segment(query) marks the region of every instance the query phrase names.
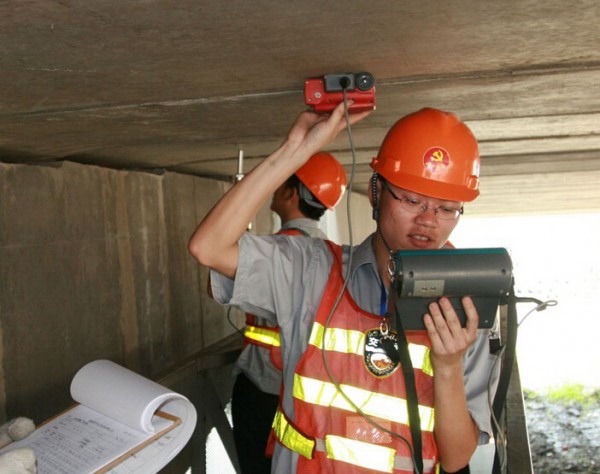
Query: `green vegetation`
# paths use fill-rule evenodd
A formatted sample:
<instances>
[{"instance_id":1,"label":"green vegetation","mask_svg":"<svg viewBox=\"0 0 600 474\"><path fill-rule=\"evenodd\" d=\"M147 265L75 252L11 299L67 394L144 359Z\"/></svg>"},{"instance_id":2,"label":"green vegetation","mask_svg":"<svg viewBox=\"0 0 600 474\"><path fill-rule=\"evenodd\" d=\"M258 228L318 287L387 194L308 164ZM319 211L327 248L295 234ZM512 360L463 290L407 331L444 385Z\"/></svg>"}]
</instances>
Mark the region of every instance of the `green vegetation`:
<instances>
[{"instance_id":1,"label":"green vegetation","mask_svg":"<svg viewBox=\"0 0 600 474\"><path fill-rule=\"evenodd\" d=\"M587 387L582 384L567 384L559 386L553 387L541 393L525 389L524 393L525 397L532 400L539 399L547 399L550 401L565 404L577 403L583 407L588 408L600 404L600 388L596 387Z\"/></svg>"}]
</instances>

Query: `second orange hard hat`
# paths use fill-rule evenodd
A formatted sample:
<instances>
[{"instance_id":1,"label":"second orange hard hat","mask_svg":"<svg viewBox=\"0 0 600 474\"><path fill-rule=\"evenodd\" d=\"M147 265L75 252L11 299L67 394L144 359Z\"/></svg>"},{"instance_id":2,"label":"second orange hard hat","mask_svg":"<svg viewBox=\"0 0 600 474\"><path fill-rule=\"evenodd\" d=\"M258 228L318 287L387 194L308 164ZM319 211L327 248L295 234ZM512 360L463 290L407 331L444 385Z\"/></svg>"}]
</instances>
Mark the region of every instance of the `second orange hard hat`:
<instances>
[{"instance_id":1,"label":"second orange hard hat","mask_svg":"<svg viewBox=\"0 0 600 474\"><path fill-rule=\"evenodd\" d=\"M333 209L341 199L345 191L347 184L347 178L345 170L339 162L330 154L326 152L318 152L312 156L302 167L297 170L295 174L307 189L328 209Z\"/></svg>"}]
</instances>

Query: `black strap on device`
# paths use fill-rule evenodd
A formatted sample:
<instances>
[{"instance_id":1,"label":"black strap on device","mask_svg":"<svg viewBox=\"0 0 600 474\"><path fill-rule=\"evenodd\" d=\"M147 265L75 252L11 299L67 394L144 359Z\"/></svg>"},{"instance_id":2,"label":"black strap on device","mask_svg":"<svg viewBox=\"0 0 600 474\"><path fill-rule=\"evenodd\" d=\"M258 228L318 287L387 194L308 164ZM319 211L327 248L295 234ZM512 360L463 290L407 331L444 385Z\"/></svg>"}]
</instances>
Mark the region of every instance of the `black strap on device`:
<instances>
[{"instance_id":1,"label":"black strap on device","mask_svg":"<svg viewBox=\"0 0 600 474\"><path fill-rule=\"evenodd\" d=\"M421 423L419 411L419 405L414 372L409 352L407 339L400 318L393 318L393 309L385 315L398 323L398 327L396 328L399 339L398 350L405 383L409 424L412 440L414 471L420 474L423 470L422 438L421 431ZM394 298L390 298L390 302L392 307L394 306ZM394 357L389 358L394 359Z\"/></svg>"},{"instance_id":2,"label":"black strap on device","mask_svg":"<svg viewBox=\"0 0 600 474\"><path fill-rule=\"evenodd\" d=\"M516 309L517 298L514 293L514 285L511 285L507 302L506 340L497 390L493 400L492 409L495 419L501 427L505 426L503 420L507 395L515 359L518 324L517 310ZM506 465L502 466L500 458L499 451L507 446L501 446L499 433L499 429L496 423L492 423L494 437L496 441L496 447L492 472L494 474L499 474L506 471Z\"/></svg>"}]
</instances>

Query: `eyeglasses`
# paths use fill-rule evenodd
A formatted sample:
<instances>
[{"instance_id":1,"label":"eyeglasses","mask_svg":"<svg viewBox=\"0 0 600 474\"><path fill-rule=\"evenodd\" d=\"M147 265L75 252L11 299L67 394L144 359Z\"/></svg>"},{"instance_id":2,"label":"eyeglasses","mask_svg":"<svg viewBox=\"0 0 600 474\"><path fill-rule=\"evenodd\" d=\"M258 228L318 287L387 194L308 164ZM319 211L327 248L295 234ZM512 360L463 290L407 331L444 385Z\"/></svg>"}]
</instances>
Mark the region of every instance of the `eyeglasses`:
<instances>
[{"instance_id":1,"label":"eyeglasses","mask_svg":"<svg viewBox=\"0 0 600 474\"><path fill-rule=\"evenodd\" d=\"M461 207L460 209L444 206L440 206L435 208L431 208L419 200L411 198L405 196L401 197L397 196L391 189L388 184L384 179L381 179L382 185L390 194L394 199L400 202L400 206L405 210L413 214L420 213L425 213L427 210L432 209L437 217L442 220L455 220L464 213L464 209Z\"/></svg>"}]
</instances>

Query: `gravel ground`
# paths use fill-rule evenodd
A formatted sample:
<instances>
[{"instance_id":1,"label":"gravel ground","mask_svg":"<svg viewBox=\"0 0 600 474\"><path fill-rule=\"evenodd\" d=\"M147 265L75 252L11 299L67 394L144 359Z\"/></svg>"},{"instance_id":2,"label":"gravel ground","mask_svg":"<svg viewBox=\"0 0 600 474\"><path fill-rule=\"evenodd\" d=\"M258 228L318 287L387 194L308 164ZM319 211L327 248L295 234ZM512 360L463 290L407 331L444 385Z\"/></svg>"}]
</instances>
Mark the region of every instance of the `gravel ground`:
<instances>
[{"instance_id":1,"label":"gravel ground","mask_svg":"<svg viewBox=\"0 0 600 474\"><path fill-rule=\"evenodd\" d=\"M586 473L600 474L600 407L598 403L588 407L575 402L552 402L539 396L526 395L525 400L526 415L534 469L535 474Z\"/></svg>"}]
</instances>

